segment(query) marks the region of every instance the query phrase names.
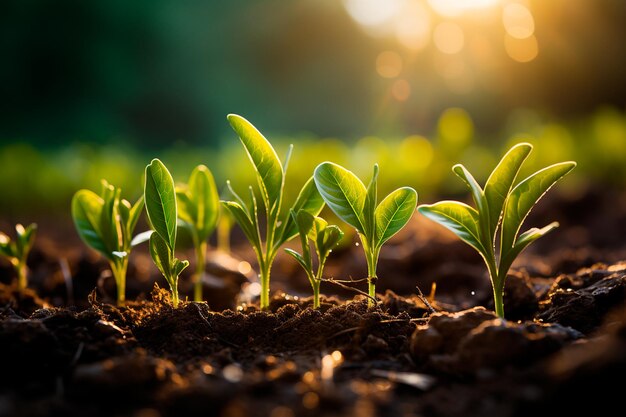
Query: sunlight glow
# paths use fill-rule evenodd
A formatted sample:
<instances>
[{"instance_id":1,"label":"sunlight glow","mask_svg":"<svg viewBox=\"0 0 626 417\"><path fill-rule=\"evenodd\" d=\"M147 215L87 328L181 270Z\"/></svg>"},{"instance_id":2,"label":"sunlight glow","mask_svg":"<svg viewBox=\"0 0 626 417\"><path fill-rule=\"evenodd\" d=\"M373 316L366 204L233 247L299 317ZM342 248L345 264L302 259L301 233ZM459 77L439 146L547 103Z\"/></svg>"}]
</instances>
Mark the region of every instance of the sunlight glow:
<instances>
[{"instance_id":1,"label":"sunlight glow","mask_svg":"<svg viewBox=\"0 0 626 417\"><path fill-rule=\"evenodd\" d=\"M457 17L469 11L483 9L497 5L501 0L427 0L432 9L440 15L446 17Z\"/></svg>"},{"instance_id":2,"label":"sunlight glow","mask_svg":"<svg viewBox=\"0 0 626 417\"><path fill-rule=\"evenodd\" d=\"M397 15L404 4L406 0L344 0L344 4L347 11L352 18L360 24L366 26L378 26L386 23L392 19Z\"/></svg>"},{"instance_id":3,"label":"sunlight glow","mask_svg":"<svg viewBox=\"0 0 626 417\"><path fill-rule=\"evenodd\" d=\"M528 8L519 3L510 3L504 7L502 16L503 24L507 33L513 38L524 39L533 35L535 27L534 19Z\"/></svg>"},{"instance_id":4,"label":"sunlight glow","mask_svg":"<svg viewBox=\"0 0 626 417\"><path fill-rule=\"evenodd\" d=\"M521 63L529 62L535 59L538 54L538 44L535 36L531 36L524 39L517 39L507 34L505 37L505 49L508 55L514 60Z\"/></svg>"},{"instance_id":5,"label":"sunlight glow","mask_svg":"<svg viewBox=\"0 0 626 417\"><path fill-rule=\"evenodd\" d=\"M455 54L461 51L464 45L464 33L460 26L455 23L449 22L442 22L435 29L433 36L434 43L440 51L446 54Z\"/></svg>"},{"instance_id":6,"label":"sunlight glow","mask_svg":"<svg viewBox=\"0 0 626 417\"><path fill-rule=\"evenodd\" d=\"M410 2L401 12L397 19L395 30L395 35L399 43L409 49L416 51L424 48L429 43L430 39L431 25L429 11L424 7L422 3L414 2Z\"/></svg>"}]
</instances>

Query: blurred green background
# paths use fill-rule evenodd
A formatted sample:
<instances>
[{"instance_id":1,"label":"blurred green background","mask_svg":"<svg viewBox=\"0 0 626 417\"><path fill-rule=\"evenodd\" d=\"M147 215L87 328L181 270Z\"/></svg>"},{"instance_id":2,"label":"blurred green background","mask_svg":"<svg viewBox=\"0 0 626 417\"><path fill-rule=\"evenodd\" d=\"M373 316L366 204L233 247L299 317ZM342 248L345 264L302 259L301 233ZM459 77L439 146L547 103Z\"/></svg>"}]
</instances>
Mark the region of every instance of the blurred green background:
<instances>
[{"instance_id":1,"label":"blurred green background","mask_svg":"<svg viewBox=\"0 0 626 417\"><path fill-rule=\"evenodd\" d=\"M151 1L6 0L0 12L0 84L2 89L0 119L0 220L7 222L69 218L69 200L78 188L98 189L101 177L123 188L125 197L133 200L140 194L143 169L152 157L160 157L171 169L176 179L184 181L197 163L206 163L213 171L221 187L229 178L239 190L252 183L252 171L242 148L225 119L233 111L249 119L275 144L282 156L290 142L296 145L286 186L293 196L318 163L328 159L346 166L367 179L374 161L381 164L381 192L404 184L416 187L425 203L436 194L461 193L462 185L449 171L454 162L463 162L483 180L504 150L515 141L528 140L537 146L529 168L571 158L580 162L575 176L563 183L562 192L574 195L597 183L619 186L626 184L626 2L618 0L311 0Z\"/></svg>"}]
</instances>

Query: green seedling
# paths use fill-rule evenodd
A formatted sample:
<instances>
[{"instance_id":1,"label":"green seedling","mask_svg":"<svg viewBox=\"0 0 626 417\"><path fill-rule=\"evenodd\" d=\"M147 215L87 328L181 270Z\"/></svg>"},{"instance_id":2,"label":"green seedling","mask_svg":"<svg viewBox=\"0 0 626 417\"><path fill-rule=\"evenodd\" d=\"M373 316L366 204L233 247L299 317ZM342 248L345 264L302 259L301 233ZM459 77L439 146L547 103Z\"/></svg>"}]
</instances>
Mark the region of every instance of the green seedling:
<instances>
[{"instance_id":1,"label":"green seedling","mask_svg":"<svg viewBox=\"0 0 626 417\"><path fill-rule=\"evenodd\" d=\"M181 225L189 230L194 244L196 259L196 271L194 277L194 301L202 301L202 281L205 271L207 244L207 240L215 229L218 221L220 206L218 193L213 176L209 169L205 165L200 165L192 171L188 184L180 184L176 189L178 216Z\"/></svg>"},{"instance_id":2,"label":"green seedling","mask_svg":"<svg viewBox=\"0 0 626 417\"><path fill-rule=\"evenodd\" d=\"M430 205L422 205L418 208L419 212L454 232L458 237L478 251L487 266L493 289L495 309L498 316L504 317L503 295L506 276L515 258L531 243L556 228L559 224L554 222L542 228L532 228L520 234L521 226L533 207L550 188L577 165L572 161L555 164L536 172L517 184L513 186L520 169L532 149L532 145L524 142L515 146L507 152L490 175L483 190L466 168L460 164L453 166L453 172L463 180L470 190L477 209L457 201L443 201ZM498 239L500 244L499 252L495 249Z\"/></svg>"},{"instance_id":3,"label":"green seedling","mask_svg":"<svg viewBox=\"0 0 626 417\"><path fill-rule=\"evenodd\" d=\"M100 195L86 189L78 190L72 200L72 216L79 235L86 244L98 252L108 260L117 286L117 305L123 305L125 301L126 276L131 248L147 240L147 235L141 234L132 239L133 234L144 204L142 196L134 205L121 198L121 189L114 186L102 179L102 189Z\"/></svg>"},{"instance_id":4,"label":"green seedling","mask_svg":"<svg viewBox=\"0 0 626 417\"><path fill-rule=\"evenodd\" d=\"M355 228L359 235L366 258L368 270L368 305L372 306L376 296L375 287L377 279L377 265L381 246L406 225L412 216L417 204L417 192L408 186L397 189L391 193L378 204L377 197L378 164L374 165L373 176L367 188L355 174L339 165L329 162L324 162L316 167L314 174L315 183L325 202L338 217L351 226Z\"/></svg>"},{"instance_id":5,"label":"green seedling","mask_svg":"<svg viewBox=\"0 0 626 417\"><path fill-rule=\"evenodd\" d=\"M295 259L302 267L305 271L313 289L314 298L313 307L318 309L320 305L319 297L321 284L323 276L323 270L327 259L332 250L343 237L343 233L338 226L328 224L324 219L315 216L301 209L297 214L292 210L291 215L297 226L302 248L302 254L287 248L284 250ZM317 258L317 271L314 271L309 239L312 241Z\"/></svg>"},{"instance_id":6,"label":"green seedling","mask_svg":"<svg viewBox=\"0 0 626 417\"><path fill-rule=\"evenodd\" d=\"M260 195L265 211L265 239L263 239L259 225L259 208L253 189L249 186L250 196L249 201L245 201L230 189L236 201L223 201L224 206L228 209L252 245L259 264L261 285L260 306L263 310L269 306L269 290L271 267L281 245L297 235L298 231L295 221L288 212L284 213L281 210L283 199L285 179L288 164L293 147L289 148L284 164L281 163L274 149L266 138L249 122L241 116L232 114L227 117L232 127L238 135L256 171ZM320 212L324 203L311 177L304 185L291 208L295 212L303 210L315 215Z\"/></svg>"},{"instance_id":7,"label":"green seedling","mask_svg":"<svg viewBox=\"0 0 626 417\"><path fill-rule=\"evenodd\" d=\"M16 238L14 242L5 234L0 231L0 254L6 256L14 268L18 277L17 283L19 292L23 293L27 286L27 261L28 255L33 246L35 240L37 225L34 222L25 228L20 224L15 225L16 234Z\"/></svg>"},{"instance_id":8,"label":"green seedling","mask_svg":"<svg viewBox=\"0 0 626 417\"><path fill-rule=\"evenodd\" d=\"M170 286L173 306L177 308L179 303L178 288L178 278L180 274L190 263L186 260L180 261L175 256L175 248L177 232L177 201L173 178L163 163L157 159L153 159L150 164L146 166L145 175L144 197L146 204L146 210L151 225L154 230L150 237L149 246L151 256L155 264Z\"/></svg>"}]
</instances>

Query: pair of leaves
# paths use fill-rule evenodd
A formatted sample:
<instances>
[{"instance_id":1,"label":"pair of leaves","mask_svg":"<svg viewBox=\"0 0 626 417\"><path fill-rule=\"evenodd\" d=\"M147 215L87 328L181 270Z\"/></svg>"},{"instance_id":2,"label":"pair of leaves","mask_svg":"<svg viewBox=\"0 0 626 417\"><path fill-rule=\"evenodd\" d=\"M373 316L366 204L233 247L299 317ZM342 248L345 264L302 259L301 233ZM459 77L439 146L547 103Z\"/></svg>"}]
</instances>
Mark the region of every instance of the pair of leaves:
<instances>
[{"instance_id":1,"label":"pair of leaves","mask_svg":"<svg viewBox=\"0 0 626 417\"><path fill-rule=\"evenodd\" d=\"M313 242L318 260L318 275L320 277L326 260L332 250L339 242L343 236L343 233L339 227L334 225L330 225L322 218L315 216L304 210L297 212L291 210L291 216L297 225L302 247L302 254L288 248L284 250L297 261L307 273L310 280L313 280L315 275L313 271L311 251L309 247L309 239Z\"/></svg>"},{"instance_id":2,"label":"pair of leaves","mask_svg":"<svg viewBox=\"0 0 626 417\"><path fill-rule=\"evenodd\" d=\"M176 290L178 275L189 265L189 261L181 261L174 257L177 231L177 202L173 178L164 164L159 159L153 159L145 171L145 178L144 195L148 217L154 231L150 237L150 254L157 267L167 280L174 293Z\"/></svg>"},{"instance_id":3,"label":"pair of leaves","mask_svg":"<svg viewBox=\"0 0 626 417\"><path fill-rule=\"evenodd\" d=\"M291 146L283 165L280 161L274 149L270 143L251 123L241 116L230 114L227 119L239 137L254 167L256 173L261 195L267 212L268 228L275 228L271 234L273 238L271 242L265 242L270 248L272 253L276 252L281 245L295 237L298 233L298 229L294 219L288 213L279 221L285 174L291 154ZM247 203L230 188L236 201L222 201L224 205L233 216L259 255L262 251L262 240L260 236L258 220L258 207L252 190L250 187L250 203ZM304 185L291 208L296 213L303 210L315 215L320 212L324 203L311 177Z\"/></svg>"},{"instance_id":4,"label":"pair of leaves","mask_svg":"<svg viewBox=\"0 0 626 417\"><path fill-rule=\"evenodd\" d=\"M182 222L184 226L191 230L197 245L206 240L214 230L217 224L219 216L219 197L213 176L209 169L204 165L200 165L192 171L188 183L178 186L176 190L178 217Z\"/></svg>"},{"instance_id":5,"label":"pair of leaves","mask_svg":"<svg viewBox=\"0 0 626 417\"><path fill-rule=\"evenodd\" d=\"M112 262L126 257L132 246L139 244L142 240L133 240L132 235L144 205L144 201L142 196L133 206L126 200L120 198L121 190L109 184L103 179L100 195L86 189L79 190L72 199L72 215L75 226L81 238L86 244L102 254L106 258Z\"/></svg>"},{"instance_id":6,"label":"pair of leaves","mask_svg":"<svg viewBox=\"0 0 626 417\"><path fill-rule=\"evenodd\" d=\"M472 193L477 209L456 201L444 201L429 205L421 205L418 210L427 217L441 224L477 250L489 262L495 262L495 246L497 231L501 230L500 265L500 275L506 272L517 255L532 242L557 227L559 223L553 223L541 229L534 228L520 235L519 232L524 221L534 206L548 190L576 166L575 162L565 162L552 165L534 173L513 187L516 178L522 166L532 149L532 145L522 142L509 150L490 175L483 190L466 168L458 164L452 169L466 184Z\"/></svg>"},{"instance_id":7,"label":"pair of leaves","mask_svg":"<svg viewBox=\"0 0 626 417\"><path fill-rule=\"evenodd\" d=\"M316 167L314 174L315 183L322 197L326 203L336 215L366 237L372 248L379 248L407 224L416 208L417 202L417 194L415 190L409 187L403 187L393 191L377 205L377 187L378 165L374 166L373 176L367 188L355 174L339 165L329 162L324 162Z\"/></svg>"},{"instance_id":8,"label":"pair of leaves","mask_svg":"<svg viewBox=\"0 0 626 417\"><path fill-rule=\"evenodd\" d=\"M8 258L14 266L16 266L25 261L34 243L36 234L37 226L34 222L25 228L22 224L17 224L15 228L16 232L16 238L13 242L5 233L0 232L0 254Z\"/></svg>"}]
</instances>

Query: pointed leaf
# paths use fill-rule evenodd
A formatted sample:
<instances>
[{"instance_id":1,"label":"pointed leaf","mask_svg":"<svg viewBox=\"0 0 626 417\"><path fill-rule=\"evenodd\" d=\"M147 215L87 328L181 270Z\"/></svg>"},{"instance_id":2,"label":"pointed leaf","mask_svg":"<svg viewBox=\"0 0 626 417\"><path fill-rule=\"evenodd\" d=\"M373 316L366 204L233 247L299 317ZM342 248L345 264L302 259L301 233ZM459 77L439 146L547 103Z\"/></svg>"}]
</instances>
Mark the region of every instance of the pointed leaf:
<instances>
[{"instance_id":1,"label":"pointed leaf","mask_svg":"<svg viewBox=\"0 0 626 417\"><path fill-rule=\"evenodd\" d=\"M155 232L152 230L147 230L149 231L145 231L138 234L131 240L130 245L132 247L134 247L147 241L151 238L149 237Z\"/></svg>"},{"instance_id":2,"label":"pointed leaf","mask_svg":"<svg viewBox=\"0 0 626 417\"><path fill-rule=\"evenodd\" d=\"M177 208L175 191L173 178L163 163L157 159L153 159L151 163L146 167L145 174L144 198L148 217L155 231L167 244L172 251L174 251L176 239Z\"/></svg>"},{"instance_id":3,"label":"pointed leaf","mask_svg":"<svg viewBox=\"0 0 626 417\"><path fill-rule=\"evenodd\" d=\"M129 215L128 221L126 225L129 238L133 234L142 211L144 207L144 196L141 196L133 206L130 210Z\"/></svg>"},{"instance_id":4,"label":"pointed leaf","mask_svg":"<svg viewBox=\"0 0 626 417\"><path fill-rule=\"evenodd\" d=\"M261 247L261 243L255 227L252 221L244 210L239 203L234 202L230 201L222 201L222 205L227 208L250 242L255 248L255 250L259 250Z\"/></svg>"},{"instance_id":5,"label":"pointed leaf","mask_svg":"<svg viewBox=\"0 0 626 417\"><path fill-rule=\"evenodd\" d=\"M576 162L563 162L543 169L535 173L518 184L511 192L505 203L502 225L502 239L501 248L503 254L512 248L522 225L525 219L533 207L554 184L568 173L576 166Z\"/></svg>"},{"instance_id":6,"label":"pointed leaf","mask_svg":"<svg viewBox=\"0 0 626 417\"><path fill-rule=\"evenodd\" d=\"M307 273L308 276L310 273L311 267L307 262L304 257L297 252L291 249L287 248L284 248L285 252L294 258Z\"/></svg>"},{"instance_id":7,"label":"pointed leaf","mask_svg":"<svg viewBox=\"0 0 626 417\"><path fill-rule=\"evenodd\" d=\"M380 247L407 224L411 218L417 206L417 194L415 190L409 187L402 187L389 194L378 206L375 211L376 233L375 242L376 246Z\"/></svg>"},{"instance_id":8,"label":"pointed leaf","mask_svg":"<svg viewBox=\"0 0 626 417\"><path fill-rule=\"evenodd\" d=\"M191 197L195 210L193 224L197 232L200 241L205 241L215 228L219 214L219 196L213 175L205 165L200 165L192 171L188 186L188 192Z\"/></svg>"},{"instance_id":9,"label":"pointed leaf","mask_svg":"<svg viewBox=\"0 0 626 417\"><path fill-rule=\"evenodd\" d=\"M172 274L171 265L172 267L172 252L166 241L157 233L153 233L150 237L149 244L150 254L155 264L164 277L169 281Z\"/></svg>"},{"instance_id":10,"label":"pointed leaf","mask_svg":"<svg viewBox=\"0 0 626 417\"><path fill-rule=\"evenodd\" d=\"M278 157L274 149L269 142L251 123L241 116L233 114L229 114L227 118L232 127L238 135L257 173L257 176L262 195L268 211L273 211L276 207L281 197L283 181L283 170Z\"/></svg>"},{"instance_id":11,"label":"pointed leaf","mask_svg":"<svg viewBox=\"0 0 626 417\"><path fill-rule=\"evenodd\" d=\"M463 180L470 190L475 203L478 210L480 213L486 206L485 201L482 189L473 176L462 164L458 164L452 167L454 173Z\"/></svg>"},{"instance_id":12,"label":"pointed leaf","mask_svg":"<svg viewBox=\"0 0 626 417\"><path fill-rule=\"evenodd\" d=\"M490 228L490 236L492 241L494 241L496 231L501 219L505 201L513 185L522 165L532 150L532 145L525 143L520 143L511 148L503 157L489 177L486 183L484 193L489 208Z\"/></svg>"},{"instance_id":13,"label":"pointed leaf","mask_svg":"<svg viewBox=\"0 0 626 417\"><path fill-rule=\"evenodd\" d=\"M473 208L463 203L455 201L442 201L431 205L422 205L418 207L418 211L425 216L447 228L458 236L462 240L477 250L484 256L487 255L479 237L479 216L477 211Z\"/></svg>"},{"instance_id":14,"label":"pointed leaf","mask_svg":"<svg viewBox=\"0 0 626 417\"><path fill-rule=\"evenodd\" d=\"M316 167L314 174L315 183L322 197L331 210L340 218L359 232L364 233L363 209L367 191L363 183L350 171L336 164L329 162L324 162Z\"/></svg>"},{"instance_id":15,"label":"pointed leaf","mask_svg":"<svg viewBox=\"0 0 626 417\"><path fill-rule=\"evenodd\" d=\"M540 229L538 228L532 228L520 235L512 249L503 254L502 260L500 264L500 275L504 276L517 256L528 246L536 240L553 230L559 227L559 222L554 222Z\"/></svg>"},{"instance_id":16,"label":"pointed leaf","mask_svg":"<svg viewBox=\"0 0 626 417\"><path fill-rule=\"evenodd\" d=\"M317 188L313 177L311 177L302 188L291 209L297 214L299 211L303 210L315 216L321 211L324 205L324 201ZM290 240L298 234L298 229L295 220L292 216L287 216L282 227L283 232L279 234L280 238L277 241L275 246L277 247Z\"/></svg>"}]
</instances>

